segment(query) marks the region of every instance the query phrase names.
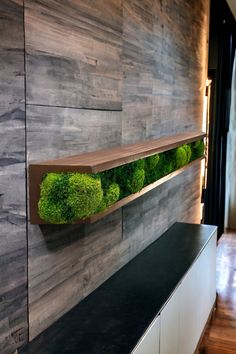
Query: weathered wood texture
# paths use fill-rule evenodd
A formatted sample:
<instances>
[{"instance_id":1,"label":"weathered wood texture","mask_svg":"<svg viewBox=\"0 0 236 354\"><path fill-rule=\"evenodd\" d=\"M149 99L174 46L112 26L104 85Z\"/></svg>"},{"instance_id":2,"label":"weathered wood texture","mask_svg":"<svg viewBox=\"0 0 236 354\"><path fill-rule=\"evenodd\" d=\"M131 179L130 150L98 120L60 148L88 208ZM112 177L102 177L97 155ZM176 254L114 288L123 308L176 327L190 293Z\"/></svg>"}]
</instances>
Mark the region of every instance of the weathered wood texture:
<instances>
[{"instance_id":1,"label":"weathered wood texture","mask_svg":"<svg viewBox=\"0 0 236 354\"><path fill-rule=\"evenodd\" d=\"M26 18L27 84L27 103L66 107L75 107L120 110L122 106L121 97L122 71L121 61L122 39L122 0L104 0L82 1L72 0L68 1L60 0L25 0L26 8L25 14Z\"/></svg>"},{"instance_id":2,"label":"weathered wood texture","mask_svg":"<svg viewBox=\"0 0 236 354\"><path fill-rule=\"evenodd\" d=\"M24 92L24 43L23 20L23 0L0 0L0 7L0 129L0 354L12 354L21 345L27 341L27 266L26 229L25 164L25 115Z\"/></svg>"},{"instance_id":3,"label":"weathered wood texture","mask_svg":"<svg viewBox=\"0 0 236 354\"><path fill-rule=\"evenodd\" d=\"M96 1L88 2L72 0L66 3L58 0L40 1L26 0L27 94L27 152L29 163L39 160L45 160L117 146L123 143L133 143L150 137L157 138L179 132L201 130L203 92L204 88L208 24L207 19L209 2L205 0L123 0L123 4L119 1ZM148 193L137 200L92 225L57 226L49 225L38 226L28 225L29 243L29 315L31 339L47 327L154 240L176 220L194 222L200 221L200 163L167 183ZM120 109L122 104L123 112L117 112L77 109L82 107L89 108ZM99 72L99 57L104 55L103 68ZM89 63L83 64L84 56L88 50ZM96 94L98 81L101 95ZM112 96L106 96L107 89ZM67 107L49 107L53 105ZM97 70L94 65L97 59ZM123 70L123 86L121 74ZM122 86L122 102L120 96Z\"/></svg>"}]
</instances>

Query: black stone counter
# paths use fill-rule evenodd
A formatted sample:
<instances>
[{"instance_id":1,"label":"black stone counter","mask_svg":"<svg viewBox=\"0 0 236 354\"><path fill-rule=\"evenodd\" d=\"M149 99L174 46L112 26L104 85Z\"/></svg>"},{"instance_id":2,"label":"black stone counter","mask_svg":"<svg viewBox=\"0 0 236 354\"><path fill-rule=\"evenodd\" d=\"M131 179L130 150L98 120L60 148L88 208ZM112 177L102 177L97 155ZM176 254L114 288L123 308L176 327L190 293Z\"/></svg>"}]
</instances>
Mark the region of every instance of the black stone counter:
<instances>
[{"instance_id":1,"label":"black stone counter","mask_svg":"<svg viewBox=\"0 0 236 354\"><path fill-rule=\"evenodd\" d=\"M67 353L76 354L126 354L130 353L151 322L160 311L186 272L198 256L216 229L214 226L186 224L182 223L176 223L156 241L142 252L73 309L35 339L26 347L19 354L63 354Z\"/></svg>"}]
</instances>

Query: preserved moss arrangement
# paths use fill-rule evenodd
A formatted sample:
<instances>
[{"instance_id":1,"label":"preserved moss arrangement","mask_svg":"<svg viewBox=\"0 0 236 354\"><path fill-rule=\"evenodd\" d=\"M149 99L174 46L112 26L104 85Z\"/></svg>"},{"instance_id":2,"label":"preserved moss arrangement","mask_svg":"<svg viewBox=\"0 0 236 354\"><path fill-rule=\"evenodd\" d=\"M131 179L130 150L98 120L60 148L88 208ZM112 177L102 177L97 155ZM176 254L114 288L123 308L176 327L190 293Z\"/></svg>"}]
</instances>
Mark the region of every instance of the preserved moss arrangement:
<instances>
[{"instance_id":1,"label":"preserved moss arrangement","mask_svg":"<svg viewBox=\"0 0 236 354\"><path fill-rule=\"evenodd\" d=\"M203 156L205 148L203 140L200 140L193 143L185 144L177 148L147 157L97 174L67 173L49 173L45 175L41 183L40 190L40 199L38 203L39 216L45 221L54 224L62 224L73 223L79 219L84 219L96 213L104 211L119 200L138 192L144 187L150 184L195 160Z\"/></svg>"}]
</instances>

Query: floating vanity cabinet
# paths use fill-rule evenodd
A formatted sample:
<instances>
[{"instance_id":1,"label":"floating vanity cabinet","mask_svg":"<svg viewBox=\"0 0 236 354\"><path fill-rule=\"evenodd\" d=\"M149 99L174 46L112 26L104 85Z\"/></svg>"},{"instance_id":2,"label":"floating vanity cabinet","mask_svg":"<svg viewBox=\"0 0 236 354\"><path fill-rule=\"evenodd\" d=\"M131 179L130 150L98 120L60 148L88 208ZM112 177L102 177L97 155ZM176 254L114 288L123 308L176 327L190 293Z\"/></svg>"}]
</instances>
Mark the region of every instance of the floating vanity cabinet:
<instances>
[{"instance_id":1,"label":"floating vanity cabinet","mask_svg":"<svg viewBox=\"0 0 236 354\"><path fill-rule=\"evenodd\" d=\"M216 293L215 280L216 235L217 227L208 225L197 225L181 223L176 223L157 240L122 268L74 308L36 338L26 347L21 350L19 354L128 354L193 354L195 350L215 302Z\"/></svg>"},{"instance_id":2,"label":"floating vanity cabinet","mask_svg":"<svg viewBox=\"0 0 236 354\"><path fill-rule=\"evenodd\" d=\"M143 353L150 354L158 354L160 353L159 348L160 325L160 316L158 316L153 322L143 336L135 348L132 352L132 354L145 354Z\"/></svg>"}]
</instances>

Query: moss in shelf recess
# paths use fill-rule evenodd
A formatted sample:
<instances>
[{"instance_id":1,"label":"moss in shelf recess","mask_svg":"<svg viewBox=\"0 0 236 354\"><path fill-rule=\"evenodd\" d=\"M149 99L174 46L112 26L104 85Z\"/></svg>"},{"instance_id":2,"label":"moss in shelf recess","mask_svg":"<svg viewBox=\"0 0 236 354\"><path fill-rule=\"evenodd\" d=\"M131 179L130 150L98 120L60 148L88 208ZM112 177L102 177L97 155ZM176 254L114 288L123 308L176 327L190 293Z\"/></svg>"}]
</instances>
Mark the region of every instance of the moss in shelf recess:
<instances>
[{"instance_id":1,"label":"moss in shelf recess","mask_svg":"<svg viewBox=\"0 0 236 354\"><path fill-rule=\"evenodd\" d=\"M77 218L83 219L95 213L102 201L103 196L103 192L101 184L101 178L95 178L89 175L77 173L72 173L69 179L69 194L67 202L75 212Z\"/></svg>"},{"instance_id":2,"label":"moss in shelf recess","mask_svg":"<svg viewBox=\"0 0 236 354\"><path fill-rule=\"evenodd\" d=\"M94 214L105 210L119 200L123 198L139 191L145 186L150 184L204 155L205 147L203 139L193 143L185 144L177 148L136 161L93 175L77 173L49 173L42 179L40 190L40 199L38 204L39 214L44 221L55 224L73 223L78 219L84 219Z\"/></svg>"},{"instance_id":3,"label":"moss in shelf recess","mask_svg":"<svg viewBox=\"0 0 236 354\"><path fill-rule=\"evenodd\" d=\"M190 146L191 145L186 144L182 146L185 150L187 159L186 158L187 162L188 163L189 163L191 159L192 154L192 150Z\"/></svg>"},{"instance_id":4,"label":"moss in shelf recess","mask_svg":"<svg viewBox=\"0 0 236 354\"><path fill-rule=\"evenodd\" d=\"M101 178L94 178L89 175L77 173L48 173L41 183L41 192L38 206L39 210L39 214L42 219L53 224L61 224L73 222L77 219L83 219L95 213L99 205L101 204L103 196L103 191L101 185Z\"/></svg>"},{"instance_id":5,"label":"moss in shelf recess","mask_svg":"<svg viewBox=\"0 0 236 354\"><path fill-rule=\"evenodd\" d=\"M199 140L199 141L194 142L191 144L190 144L192 152L191 161L192 161L203 156L205 152L205 145L203 140Z\"/></svg>"},{"instance_id":6,"label":"moss in shelf recess","mask_svg":"<svg viewBox=\"0 0 236 354\"><path fill-rule=\"evenodd\" d=\"M113 204L118 200L119 200L120 194L120 188L118 184L114 182L113 182L105 189L104 190L104 195L102 200L99 206L98 207L97 212L99 212L103 211L108 207Z\"/></svg>"},{"instance_id":7,"label":"moss in shelf recess","mask_svg":"<svg viewBox=\"0 0 236 354\"><path fill-rule=\"evenodd\" d=\"M159 163L160 159L160 155L159 154L155 154L145 159L145 180L144 184L147 185L153 183L157 178L157 167Z\"/></svg>"},{"instance_id":8,"label":"moss in shelf recess","mask_svg":"<svg viewBox=\"0 0 236 354\"><path fill-rule=\"evenodd\" d=\"M120 199L124 198L124 197L136 192L137 192L142 189L144 185L145 173L144 166L145 168L145 163L144 159L141 159L113 169L107 174L105 174L107 179L107 176L110 176L111 180L119 185L120 189Z\"/></svg>"},{"instance_id":9,"label":"moss in shelf recess","mask_svg":"<svg viewBox=\"0 0 236 354\"><path fill-rule=\"evenodd\" d=\"M175 152L175 166L177 169L183 167L187 162L187 156L186 149L182 146L183 147L178 147Z\"/></svg>"},{"instance_id":10,"label":"moss in shelf recess","mask_svg":"<svg viewBox=\"0 0 236 354\"><path fill-rule=\"evenodd\" d=\"M64 223L68 220L73 220L73 212L67 203L67 199L69 194L69 174L64 174L50 173L45 176L42 182L40 188L40 199L38 204L39 212L40 217L44 220L48 222L57 224Z\"/></svg>"}]
</instances>

